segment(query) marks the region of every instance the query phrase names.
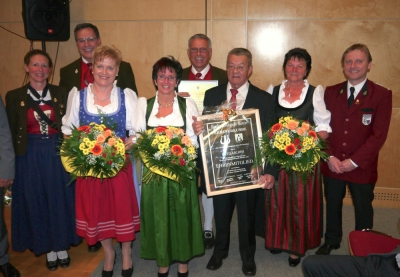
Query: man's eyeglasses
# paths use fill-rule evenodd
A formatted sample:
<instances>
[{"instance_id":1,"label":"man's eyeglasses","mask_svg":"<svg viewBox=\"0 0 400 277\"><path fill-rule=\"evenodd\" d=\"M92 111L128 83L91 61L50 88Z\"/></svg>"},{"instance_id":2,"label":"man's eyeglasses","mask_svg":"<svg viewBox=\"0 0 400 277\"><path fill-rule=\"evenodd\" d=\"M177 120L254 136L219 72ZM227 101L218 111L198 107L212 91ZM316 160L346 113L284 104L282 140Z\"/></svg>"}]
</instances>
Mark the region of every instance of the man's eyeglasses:
<instances>
[{"instance_id":1,"label":"man's eyeglasses","mask_svg":"<svg viewBox=\"0 0 400 277\"><path fill-rule=\"evenodd\" d=\"M176 80L176 77L174 76L168 76L162 75L158 75L157 78L159 80L164 80L166 79L167 81L171 81L171 82Z\"/></svg>"},{"instance_id":2,"label":"man's eyeglasses","mask_svg":"<svg viewBox=\"0 0 400 277\"><path fill-rule=\"evenodd\" d=\"M193 53L198 53L199 50L200 52L201 53L207 53L209 49L207 48L190 48L190 52Z\"/></svg>"},{"instance_id":3,"label":"man's eyeglasses","mask_svg":"<svg viewBox=\"0 0 400 277\"><path fill-rule=\"evenodd\" d=\"M76 40L77 42L82 44L85 43L86 40L88 43L92 43L96 40L98 39L95 37L89 37L87 38L80 38Z\"/></svg>"},{"instance_id":4,"label":"man's eyeglasses","mask_svg":"<svg viewBox=\"0 0 400 277\"><path fill-rule=\"evenodd\" d=\"M246 68L249 68L244 66L245 65L228 65L227 68L228 71L234 71L236 68L239 72L243 72Z\"/></svg>"}]
</instances>

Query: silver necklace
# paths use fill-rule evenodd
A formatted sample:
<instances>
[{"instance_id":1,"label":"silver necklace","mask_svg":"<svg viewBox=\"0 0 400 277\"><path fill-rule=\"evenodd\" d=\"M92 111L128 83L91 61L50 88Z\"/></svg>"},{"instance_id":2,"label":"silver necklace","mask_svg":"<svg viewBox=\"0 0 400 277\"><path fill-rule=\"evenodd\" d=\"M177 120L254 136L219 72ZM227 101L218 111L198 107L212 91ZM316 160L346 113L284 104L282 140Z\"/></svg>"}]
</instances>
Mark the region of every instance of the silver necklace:
<instances>
[{"instance_id":1,"label":"silver necklace","mask_svg":"<svg viewBox=\"0 0 400 277\"><path fill-rule=\"evenodd\" d=\"M174 101L174 99L172 102L164 105L162 104L158 101L159 106L162 108L168 107L173 105Z\"/></svg>"},{"instance_id":2,"label":"silver necklace","mask_svg":"<svg viewBox=\"0 0 400 277\"><path fill-rule=\"evenodd\" d=\"M101 102L105 101L109 99L111 95L111 92L108 97L101 99L95 94L93 92L94 97L97 101Z\"/></svg>"}]
</instances>

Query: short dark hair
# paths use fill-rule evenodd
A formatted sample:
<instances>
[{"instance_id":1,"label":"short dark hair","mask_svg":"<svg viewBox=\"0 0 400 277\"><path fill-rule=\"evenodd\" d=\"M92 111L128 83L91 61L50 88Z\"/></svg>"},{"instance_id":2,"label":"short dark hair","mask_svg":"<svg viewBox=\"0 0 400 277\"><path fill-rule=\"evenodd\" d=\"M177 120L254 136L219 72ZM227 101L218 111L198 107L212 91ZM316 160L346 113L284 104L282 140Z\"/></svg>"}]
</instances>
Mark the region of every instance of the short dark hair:
<instances>
[{"instance_id":1,"label":"short dark hair","mask_svg":"<svg viewBox=\"0 0 400 277\"><path fill-rule=\"evenodd\" d=\"M28 66L32 57L36 55L41 55L47 58L48 59L49 67L50 68L54 67L53 66L53 63L51 58L50 58L49 54L42 50L38 49L32 49L34 50L30 50L24 57L24 64Z\"/></svg>"},{"instance_id":2,"label":"short dark hair","mask_svg":"<svg viewBox=\"0 0 400 277\"><path fill-rule=\"evenodd\" d=\"M363 44L353 44L353 45L346 49L342 56L341 63L341 64L343 68L345 56L350 52L356 50L357 50L361 51L365 53L367 57L368 63L372 62L372 57L369 50L367 46Z\"/></svg>"},{"instance_id":3,"label":"short dark hair","mask_svg":"<svg viewBox=\"0 0 400 277\"><path fill-rule=\"evenodd\" d=\"M76 26L74 30L74 36L76 41L77 37L77 32L82 29L89 28L91 28L94 32L96 36L96 38L100 38L100 36L98 28L94 25L90 23L83 23L76 25Z\"/></svg>"},{"instance_id":4,"label":"short dark hair","mask_svg":"<svg viewBox=\"0 0 400 277\"><path fill-rule=\"evenodd\" d=\"M248 49L244 48L235 48L230 51L229 52L227 56L227 64L230 55L241 56L245 56L247 57L248 65L249 66L253 65L252 64L252 54Z\"/></svg>"},{"instance_id":5,"label":"short dark hair","mask_svg":"<svg viewBox=\"0 0 400 277\"><path fill-rule=\"evenodd\" d=\"M163 72L167 69L176 73L177 82L177 86L180 83L182 75L182 67L180 63L172 56L168 56L160 59L153 65L152 76L153 81L157 80L157 75L159 71Z\"/></svg>"},{"instance_id":6,"label":"short dark hair","mask_svg":"<svg viewBox=\"0 0 400 277\"><path fill-rule=\"evenodd\" d=\"M306 49L300 48L293 48L286 53L285 56L282 69L283 69L284 74L285 78L287 78L285 70L286 65L288 61L292 58L296 58L299 60L304 60L306 63L306 71L307 69L306 75L302 78L305 79L306 79L310 72L312 67L312 60L310 55L307 51Z\"/></svg>"},{"instance_id":7,"label":"short dark hair","mask_svg":"<svg viewBox=\"0 0 400 277\"><path fill-rule=\"evenodd\" d=\"M212 44L210 38L207 36L203 34L197 34L193 35L193 36L189 38L188 43L188 48L190 48L190 46L191 42L195 39L203 39L207 41L208 47L208 48L212 48Z\"/></svg>"}]
</instances>

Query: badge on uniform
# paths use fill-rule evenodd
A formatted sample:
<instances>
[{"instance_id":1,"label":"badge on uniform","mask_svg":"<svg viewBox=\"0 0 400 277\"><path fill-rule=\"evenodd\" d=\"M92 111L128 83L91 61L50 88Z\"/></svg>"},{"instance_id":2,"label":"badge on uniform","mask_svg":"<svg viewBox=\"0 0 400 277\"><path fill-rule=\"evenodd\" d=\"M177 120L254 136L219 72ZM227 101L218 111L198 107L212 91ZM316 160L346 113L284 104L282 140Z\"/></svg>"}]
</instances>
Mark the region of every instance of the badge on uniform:
<instances>
[{"instance_id":1,"label":"badge on uniform","mask_svg":"<svg viewBox=\"0 0 400 277\"><path fill-rule=\"evenodd\" d=\"M363 124L366 125L370 125L370 124L372 120L372 114L363 114L362 121Z\"/></svg>"}]
</instances>

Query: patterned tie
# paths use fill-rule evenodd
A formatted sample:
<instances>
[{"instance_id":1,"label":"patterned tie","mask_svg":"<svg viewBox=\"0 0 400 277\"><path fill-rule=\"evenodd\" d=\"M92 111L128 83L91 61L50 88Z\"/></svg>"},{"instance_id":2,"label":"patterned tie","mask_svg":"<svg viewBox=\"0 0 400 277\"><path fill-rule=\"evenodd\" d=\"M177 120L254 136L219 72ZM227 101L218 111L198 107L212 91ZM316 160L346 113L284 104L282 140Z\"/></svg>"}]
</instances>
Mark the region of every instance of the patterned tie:
<instances>
[{"instance_id":1,"label":"patterned tie","mask_svg":"<svg viewBox=\"0 0 400 277\"><path fill-rule=\"evenodd\" d=\"M231 106L233 110L236 110L236 95L238 94L238 90L234 89L230 89L232 95L230 100L230 104L231 102L232 104Z\"/></svg>"},{"instance_id":2,"label":"patterned tie","mask_svg":"<svg viewBox=\"0 0 400 277\"><path fill-rule=\"evenodd\" d=\"M93 83L94 82L94 78L92 70L92 63L87 63L87 65L89 69L85 72L84 79L85 84L88 85L89 83Z\"/></svg>"},{"instance_id":3,"label":"patterned tie","mask_svg":"<svg viewBox=\"0 0 400 277\"><path fill-rule=\"evenodd\" d=\"M348 99L348 108L350 108L354 100L354 95L355 89L354 87L350 87L350 95Z\"/></svg>"},{"instance_id":4,"label":"patterned tie","mask_svg":"<svg viewBox=\"0 0 400 277\"><path fill-rule=\"evenodd\" d=\"M196 79L201 79L199 78L203 75L200 73L196 73L195 77L196 75Z\"/></svg>"}]
</instances>

